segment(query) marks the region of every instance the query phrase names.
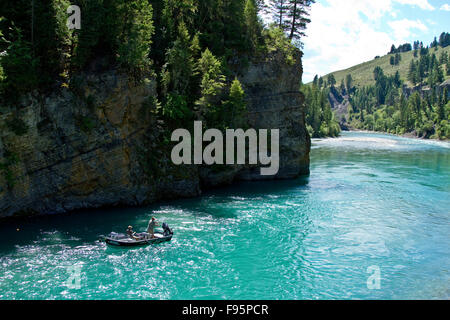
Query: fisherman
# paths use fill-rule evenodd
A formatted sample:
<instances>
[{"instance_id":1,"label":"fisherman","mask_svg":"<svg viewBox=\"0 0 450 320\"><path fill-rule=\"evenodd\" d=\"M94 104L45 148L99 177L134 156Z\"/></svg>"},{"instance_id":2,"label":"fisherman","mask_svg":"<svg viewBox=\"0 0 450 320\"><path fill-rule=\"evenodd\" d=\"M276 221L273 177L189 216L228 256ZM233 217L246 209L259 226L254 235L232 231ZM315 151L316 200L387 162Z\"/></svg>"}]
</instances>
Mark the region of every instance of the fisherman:
<instances>
[{"instance_id":1,"label":"fisherman","mask_svg":"<svg viewBox=\"0 0 450 320\"><path fill-rule=\"evenodd\" d=\"M136 238L136 234L133 230L133 227L131 225L127 227L126 233L131 239L138 240L140 239L137 236Z\"/></svg>"},{"instance_id":2,"label":"fisherman","mask_svg":"<svg viewBox=\"0 0 450 320\"><path fill-rule=\"evenodd\" d=\"M150 236L151 239L155 238L154 234L154 230L155 226L159 226L158 222L156 221L155 217L152 217L148 225L147 232Z\"/></svg>"}]
</instances>

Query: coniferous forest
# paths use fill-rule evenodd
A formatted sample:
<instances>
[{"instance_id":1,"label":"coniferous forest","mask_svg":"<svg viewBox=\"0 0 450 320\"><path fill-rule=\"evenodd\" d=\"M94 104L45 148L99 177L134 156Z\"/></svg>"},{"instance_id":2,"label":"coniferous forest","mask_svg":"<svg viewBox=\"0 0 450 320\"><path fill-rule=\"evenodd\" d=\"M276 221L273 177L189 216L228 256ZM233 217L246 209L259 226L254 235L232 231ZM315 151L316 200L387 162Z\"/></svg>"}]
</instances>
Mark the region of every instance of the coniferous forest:
<instances>
[{"instance_id":1,"label":"coniferous forest","mask_svg":"<svg viewBox=\"0 0 450 320\"><path fill-rule=\"evenodd\" d=\"M330 85L327 89L327 84L323 83L323 79L320 84L309 86L302 86L302 91L305 96L305 101L307 108L306 120L308 133L314 138L331 137L337 137L341 131L339 123L335 118L329 99L330 90L334 90L335 81L333 77L330 77Z\"/></svg>"},{"instance_id":2,"label":"coniferous forest","mask_svg":"<svg viewBox=\"0 0 450 320\"><path fill-rule=\"evenodd\" d=\"M329 108L327 105L332 101L335 108L344 106L346 109L338 120L342 126L357 129L384 132L401 135L408 134L423 138L444 139L450 139L450 116L449 89L448 79L450 75L450 60L448 48L450 44L450 34L444 32L428 46L419 41L415 41L413 45L409 44L400 45L397 49L393 44L388 56L390 66L384 69L376 64L383 59L377 57L373 62L375 66L371 74L366 75L366 85L356 84L351 74L341 75L340 85L333 73L324 78L316 76L311 85L303 87L309 104L308 124L310 130L316 136L324 136L328 131L320 128L327 126L330 117L324 116ZM399 68L396 72L390 75L386 73L392 68ZM402 57L408 58L411 54L410 62L402 61ZM406 69L403 75L399 74L401 69Z\"/></svg>"},{"instance_id":3,"label":"coniferous forest","mask_svg":"<svg viewBox=\"0 0 450 320\"><path fill-rule=\"evenodd\" d=\"M159 117L170 126L178 126L200 117L210 125L221 128L239 124L239 118L245 111L245 93L235 75L253 60L263 59L273 50L283 50L288 60L299 45L308 21L308 8L314 1L291 0L287 1L272 0L268 6L261 0L134 0L130 1L116 0L59 0L44 1L16 0L14 7L3 1L0 7L1 17L0 26L1 38L0 83L1 107L13 106L21 95L31 92L49 92L60 86L75 90L77 76L86 72L100 72L111 69L127 73L138 81L148 78L157 78L158 98L151 102ZM82 29L69 30L66 25L67 15L66 11L69 5L78 5L82 10ZM262 12L273 19L272 23L263 22L261 18ZM16 119L14 126L21 128L20 119Z\"/></svg>"}]
</instances>

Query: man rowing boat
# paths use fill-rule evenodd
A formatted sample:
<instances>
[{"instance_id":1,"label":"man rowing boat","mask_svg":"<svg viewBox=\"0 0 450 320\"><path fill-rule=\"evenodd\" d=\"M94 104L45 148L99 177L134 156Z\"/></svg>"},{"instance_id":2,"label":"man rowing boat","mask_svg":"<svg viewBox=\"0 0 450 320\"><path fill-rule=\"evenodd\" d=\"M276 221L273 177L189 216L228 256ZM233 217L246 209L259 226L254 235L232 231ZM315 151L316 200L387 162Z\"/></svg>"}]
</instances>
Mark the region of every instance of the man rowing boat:
<instances>
[{"instance_id":1,"label":"man rowing boat","mask_svg":"<svg viewBox=\"0 0 450 320\"><path fill-rule=\"evenodd\" d=\"M127 234L129 238L136 240L140 240L139 239L136 235L136 231L135 233L132 226L128 226L126 233Z\"/></svg>"}]
</instances>

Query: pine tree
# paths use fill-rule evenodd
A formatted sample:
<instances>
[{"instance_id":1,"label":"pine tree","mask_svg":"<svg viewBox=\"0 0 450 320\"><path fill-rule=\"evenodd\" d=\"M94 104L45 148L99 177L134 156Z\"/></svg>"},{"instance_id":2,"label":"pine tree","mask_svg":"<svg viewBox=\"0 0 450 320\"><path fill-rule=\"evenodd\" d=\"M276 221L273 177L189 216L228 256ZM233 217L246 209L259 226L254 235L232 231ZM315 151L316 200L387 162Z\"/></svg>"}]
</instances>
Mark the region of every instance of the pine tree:
<instances>
[{"instance_id":1,"label":"pine tree","mask_svg":"<svg viewBox=\"0 0 450 320\"><path fill-rule=\"evenodd\" d=\"M309 11L310 7L316 0L290 0L289 5L288 17L290 26L289 37L291 40L293 39L298 41L301 37L305 36L304 30L306 29L307 24L311 22L309 18Z\"/></svg>"},{"instance_id":2,"label":"pine tree","mask_svg":"<svg viewBox=\"0 0 450 320\"><path fill-rule=\"evenodd\" d=\"M435 54L433 53L431 56L431 58L429 58L429 62L428 69L429 72L433 70L435 66L439 64Z\"/></svg>"},{"instance_id":3,"label":"pine tree","mask_svg":"<svg viewBox=\"0 0 450 320\"><path fill-rule=\"evenodd\" d=\"M162 12L162 16L164 25L167 29L169 39L175 39L177 35L179 24L183 23L189 32L194 26L194 21L195 15L198 9L195 0L185 0L181 1L177 0L163 0L164 4Z\"/></svg>"},{"instance_id":4,"label":"pine tree","mask_svg":"<svg viewBox=\"0 0 450 320\"><path fill-rule=\"evenodd\" d=\"M431 77L433 78L433 84L437 84L437 85L441 84L444 80L444 74L441 67L436 64L435 64L433 69ZM430 86L433 87L433 86L434 85Z\"/></svg>"},{"instance_id":5,"label":"pine tree","mask_svg":"<svg viewBox=\"0 0 450 320\"><path fill-rule=\"evenodd\" d=\"M266 8L267 10L267 4L266 6L265 0L256 0L255 2L258 12L261 12L265 10Z\"/></svg>"},{"instance_id":6,"label":"pine tree","mask_svg":"<svg viewBox=\"0 0 450 320\"><path fill-rule=\"evenodd\" d=\"M249 42L252 49L255 49L258 45L259 39L261 35L261 24L258 17L258 11L257 4L255 0L246 0L246 6L245 4L244 14L247 34L247 38Z\"/></svg>"},{"instance_id":7,"label":"pine tree","mask_svg":"<svg viewBox=\"0 0 450 320\"><path fill-rule=\"evenodd\" d=\"M402 57L400 53L397 53L395 56L394 63L395 65L399 65L402 59Z\"/></svg>"},{"instance_id":8,"label":"pine tree","mask_svg":"<svg viewBox=\"0 0 450 320\"><path fill-rule=\"evenodd\" d=\"M352 91L353 85L353 79L351 75L352 74L348 74L345 78L345 86L346 88L348 93L350 93Z\"/></svg>"},{"instance_id":9,"label":"pine tree","mask_svg":"<svg viewBox=\"0 0 450 320\"><path fill-rule=\"evenodd\" d=\"M397 88L400 87L401 83L401 80L399 71L397 70L394 76L394 84Z\"/></svg>"},{"instance_id":10,"label":"pine tree","mask_svg":"<svg viewBox=\"0 0 450 320\"><path fill-rule=\"evenodd\" d=\"M447 52L442 52L439 59L439 63L442 65L447 63L448 59L448 55Z\"/></svg>"},{"instance_id":11,"label":"pine tree","mask_svg":"<svg viewBox=\"0 0 450 320\"><path fill-rule=\"evenodd\" d=\"M434 37L434 39L430 46L432 48L439 46L438 45L437 37Z\"/></svg>"},{"instance_id":12,"label":"pine tree","mask_svg":"<svg viewBox=\"0 0 450 320\"><path fill-rule=\"evenodd\" d=\"M396 46L394 44L391 46L391 50L390 50L389 54L393 54L397 52Z\"/></svg>"},{"instance_id":13,"label":"pine tree","mask_svg":"<svg viewBox=\"0 0 450 320\"><path fill-rule=\"evenodd\" d=\"M413 59L410 64L408 75L408 81L410 81L414 86L417 84L418 80L416 76L417 74L417 69L416 64Z\"/></svg>"},{"instance_id":14,"label":"pine tree","mask_svg":"<svg viewBox=\"0 0 450 320\"><path fill-rule=\"evenodd\" d=\"M328 84L331 88L332 87L336 84L336 80L333 74L332 74L328 76Z\"/></svg>"},{"instance_id":15,"label":"pine tree","mask_svg":"<svg viewBox=\"0 0 450 320\"><path fill-rule=\"evenodd\" d=\"M71 34L66 25L67 16L66 11L69 5L67 0L38 1L22 0L16 0L13 4L3 1L0 5L0 17L4 17L0 27L3 29L3 36L0 40L0 52L8 52L2 63L9 66L3 66L5 79L11 85L19 79L28 77L29 80L23 79L17 82L18 87L11 91L20 90L20 82L24 81L28 89L45 88L53 84L56 80L60 80L60 75L64 70L68 52L68 40ZM16 65L17 70L10 69L11 65L16 63L23 61L23 66ZM18 40L19 44L11 45Z\"/></svg>"},{"instance_id":16,"label":"pine tree","mask_svg":"<svg viewBox=\"0 0 450 320\"><path fill-rule=\"evenodd\" d=\"M383 77L384 77L384 73L381 67L377 66L376 68L375 66L373 73L375 82L376 81L377 81Z\"/></svg>"},{"instance_id":17,"label":"pine tree","mask_svg":"<svg viewBox=\"0 0 450 320\"><path fill-rule=\"evenodd\" d=\"M314 79L313 80L313 85L317 86L318 84L318 75L315 75Z\"/></svg>"},{"instance_id":18,"label":"pine tree","mask_svg":"<svg viewBox=\"0 0 450 320\"><path fill-rule=\"evenodd\" d=\"M45 57L45 59L39 59L38 68L39 77L42 84L49 85L59 78L64 69L64 62L68 48L68 42L71 35L66 25L67 17L66 11L70 4L68 0L54 0L50 1L34 1L34 8L33 47L34 57Z\"/></svg>"},{"instance_id":19,"label":"pine tree","mask_svg":"<svg viewBox=\"0 0 450 320\"><path fill-rule=\"evenodd\" d=\"M162 75L162 86L164 94L173 93L182 96L189 96L189 90L190 82L192 78L194 70L194 54L195 46L192 46L191 38L184 22L181 22L178 27L178 35L171 48L167 50L166 59L166 63L163 68Z\"/></svg>"},{"instance_id":20,"label":"pine tree","mask_svg":"<svg viewBox=\"0 0 450 320\"><path fill-rule=\"evenodd\" d=\"M150 65L149 55L152 38L154 31L152 16L152 7L147 0L134 0L132 1L127 1L123 4L118 6L118 18L121 23L118 27L122 30L118 35L116 44L117 50L117 60L120 66L131 72L136 76L142 76L142 72L147 72Z\"/></svg>"},{"instance_id":21,"label":"pine tree","mask_svg":"<svg viewBox=\"0 0 450 320\"><path fill-rule=\"evenodd\" d=\"M226 108L224 111L224 113L232 117L230 118L229 125L234 128L242 127L244 125L241 120L245 119L246 105L245 97L245 93L239 80L235 78L232 83L230 89L228 100L225 104Z\"/></svg>"},{"instance_id":22,"label":"pine tree","mask_svg":"<svg viewBox=\"0 0 450 320\"><path fill-rule=\"evenodd\" d=\"M443 97L443 98L440 102L439 100L437 111L438 120L439 124L442 120L446 120L445 108L446 102L447 99L446 99L448 92L446 87L444 90Z\"/></svg>"},{"instance_id":23,"label":"pine tree","mask_svg":"<svg viewBox=\"0 0 450 320\"><path fill-rule=\"evenodd\" d=\"M8 55L1 57L0 61L2 66L3 72L2 94L4 93L8 100L14 102L22 94L35 89L39 85L38 72L38 62L36 58L34 58L31 42L25 40L21 30L16 27L12 30L15 35L12 34L8 36L14 41L7 41L8 46L7 49Z\"/></svg>"},{"instance_id":24,"label":"pine tree","mask_svg":"<svg viewBox=\"0 0 450 320\"><path fill-rule=\"evenodd\" d=\"M199 108L199 113L208 119L216 113L217 113L217 109L220 104L222 90L225 86L225 77L222 72L222 66L220 61L213 55L209 49L206 49L202 54L201 58L198 60L196 68L198 74L202 76L200 87L201 91L201 98L195 103Z\"/></svg>"},{"instance_id":25,"label":"pine tree","mask_svg":"<svg viewBox=\"0 0 450 320\"><path fill-rule=\"evenodd\" d=\"M395 58L396 57L392 56L390 58L390 65L393 66L395 65Z\"/></svg>"},{"instance_id":26,"label":"pine tree","mask_svg":"<svg viewBox=\"0 0 450 320\"><path fill-rule=\"evenodd\" d=\"M245 30L245 20L244 11L245 13L246 0L219 0L219 6L221 6L221 11L223 12L223 16L221 17L223 25L223 34L224 42L222 45L225 53L229 48L233 48L240 51L244 51L247 49L246 34L243 30ZM223 54L218 52L214 54Z\"/></svg>"},{"instance_id":27,"label":"pine tree","mask_svg":"<svg viewBox=\"0 0 450 320\"><path fill-rule=\"evenodd\" d=\"M339 87L340 94L345 95L346 91L346 88L344 83L344 79L342 79Z\"/></svg>"},{"instance_id":28,"label":"pine tree","mask_svg":"<svg viewBox=\"0 0 450 320\"><path fill-rule=\"evenodd\" d=\"M272 15L273 21L278 27L284 31L291 40L298 41L306 34L304 32L307 25L310 21L309 16L309 11L310 7L316 0L271 0L270 3L268 12Z\"/></svg>"},{"instance_id":29,"label":"pine tree","mask_svg":"<svg viewBox=\"0 0 450 320\"><path fill-rule=\"evenodd\" d=\"M439 44L444 48L450 45L450 33L444 32L440 35L439 40Z\"/></svg>"},{"instance_id":30,"label":"pine tree","mask_svg":"<svg viewBox=\"0 0 450 320\"><path fill-rule=\"evenodd\" d=\"M444 106L447 105L448 101L448 88L446 87L444 87L442 98L443 104Z\"/></svg>"},{"instance_id":31,"label":"pine tree","mask_svg":"<svg viewBox=\"0 0 450 320\"><path fill-rule=\"evenodd\" d=\"M280 29L286 32L287 31L289 27L288 20L288 15L290 7L290 0L271 0L267 11L269 13L272 15L273 21Z\"/></svg>"},{"instance_id":32,"label":"pine tree","mask_svg":"<svg viewBox=\"0 0 450 320\"><path fill-rule=\"evenodd\" d=\"M324 86L324 81L322 77L320 77L318 83L319 88L322 88L323 84Z\"/></svg>"},{"instance_id":33,"label":"pine tree","mask_svg":"<svg viewBox=\"0 0 450 320\"><path fill-rule=\"evenodd\" d=\"M109 41L109 37L105 29L109 29L114 34L111 38L116 36L115 30L117 30L113 16L115 16L116 7L111 3L109 9L105 8L101 0L79 0L74 3L83 8L82 15L82 29L74 31L74 38L71 51L72 51L71 68L73 72L86 68L98 53L101 53L103 57L109 57L114 56L113 44ZM110 14L108 19L108 12Z\"/></svg>"}]
</instances>

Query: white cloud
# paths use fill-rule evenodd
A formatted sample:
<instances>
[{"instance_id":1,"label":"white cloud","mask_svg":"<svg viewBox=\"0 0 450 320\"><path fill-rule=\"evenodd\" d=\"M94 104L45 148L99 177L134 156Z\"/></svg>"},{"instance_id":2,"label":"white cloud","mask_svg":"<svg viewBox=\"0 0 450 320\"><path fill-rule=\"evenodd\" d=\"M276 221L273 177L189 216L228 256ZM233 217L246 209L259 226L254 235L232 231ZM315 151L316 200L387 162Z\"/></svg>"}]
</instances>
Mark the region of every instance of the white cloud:
<instances>
[{"instance_id":1,"label":"white cloud","mask_svg":"<svg viewBox=\"0 0 450 320\"><path fill-rule=\"evenodd\" d=\"M432 11L436 9L427 1L429 0L393 0L396 2L401 4L408 5L416 6L424 10L427 10Z\"/></svg>"},{"instance_id":2,"label":"white cloud","mask_svg":"<svg viewBox=\"0 0 450 320\"><path fill-rule=\"evenodd\" d=\"M303 39L305 47L304 66L304 82L311 81L315 74L324 75L333 71L345 69L359 63L373 59L377 55L385 55L393 43L397 45L407 42L414 30L427 31L427 26L419 20L397 20L389 22L387 27L380 25L381 18L386 17L396 18L395 3L416 6L425 10L434 10L427 0L352 0L329 0L317 2L311 6L311 21L307 30L307 37ZM388 29L393 28L391 33Z\"/></svg>"},{"instance_id":3,"label":"white cloud","mask_svg":"<svg viewBox=\"0 0 450 320\"><path fill-rule=\"evenodd\" d=\"M347 68L357 63L373 59L375 55L384 55L395 40L386 33L376 31L373 25L380 18L390 11L392 4L390 0L373 1L369 0L328 0L328 6L318 2L312 6L311 15L312 23L308 26L307 37L303 40L307 50L304 60L305 71L304 82L310 81L315 74L323 75L333 71Z\"/></svg>"},{"instance_id":4,"label":"white cloud","mask_svg":"<svg viewBox=\"0 0 450 320\"><path fill-rule=\"evenodd\" d=\"M440 9L441 10L446 11L450 11L450 6L449 4L445 4L441 6Z\"/></svg>"},{"instance_id":5,"label":"white cloud","mask_svg":"<svg viewBox=\"0 0 450 320\"><path fill-rule=\"evenodd\" d=\"M403 20L392 21L387 24L393 29L394 33L396 39L405 39L413 35L412 29L417 29L422 31L426 31L428 30L427 26L423 24L420 20L416 20L416 21L405 19L401 19Z\"/></svg>"}]
</instances>

